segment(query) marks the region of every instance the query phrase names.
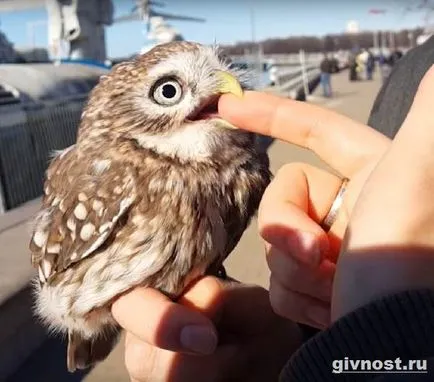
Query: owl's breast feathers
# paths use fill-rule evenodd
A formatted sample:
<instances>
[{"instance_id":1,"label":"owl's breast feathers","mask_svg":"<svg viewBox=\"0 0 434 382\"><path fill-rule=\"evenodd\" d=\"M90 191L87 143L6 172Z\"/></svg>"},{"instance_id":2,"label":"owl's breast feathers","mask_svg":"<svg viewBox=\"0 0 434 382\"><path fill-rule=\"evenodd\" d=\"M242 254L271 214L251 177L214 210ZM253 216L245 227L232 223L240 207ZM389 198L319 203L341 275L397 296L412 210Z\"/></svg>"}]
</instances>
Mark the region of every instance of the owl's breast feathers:
<instances>
[{"instance_id":1,"label":"owl's breast feathers","mask_svg":"<svg viewBox=\"0 0 434 382\"><path fill-rule=\"evenodd\" d=\"M48 170L42 211L37 218L30 246L33 265L38 268L41 284L78 283L83 289L77 286L76 297L86 292L87 296L99 294L92 302L85 300L89 307L103 304L118 294L139 283L159 288L171 294L180 292L189 273L199 268L202 273L216 259L224 259L236 245L256 210L263 193L270 180L267 155L249 151L224 166L213 164L200 164L196 166L187 166L164 160L154 155L137 158L109 151L91 155L81 154L73 147L54 159ZM111 289L103 292L106 282L111 282Z\"/></svg>"}]
</instances>

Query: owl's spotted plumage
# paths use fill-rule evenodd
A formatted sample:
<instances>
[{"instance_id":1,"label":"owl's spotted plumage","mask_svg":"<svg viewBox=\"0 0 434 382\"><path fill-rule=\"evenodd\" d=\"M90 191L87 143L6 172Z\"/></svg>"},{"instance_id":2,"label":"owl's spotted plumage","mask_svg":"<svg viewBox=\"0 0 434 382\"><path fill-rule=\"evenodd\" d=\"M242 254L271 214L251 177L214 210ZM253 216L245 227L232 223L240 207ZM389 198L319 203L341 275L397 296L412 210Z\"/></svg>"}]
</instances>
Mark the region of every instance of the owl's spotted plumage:
<instances>
[{"instance_id":1,"label":"owl's spotted plumage","mask_svg":"<svg viewBox=\"0 0 434 382\"><path fill-rule=\"evenodd\" d=\"M84 367L106 356L112 345L112 333L118 330L110 311L110 304L116 296L138 285L154 287L173 297L177 297L192 279L205 273L211 267L222 263L236 245L258 206L261 197L270 180L267 155L256 147L254 134L230 128L216 114L216 103L221 92L236 91L237 84L227 65L220 60L214 49L187 42L177 42L159 46L130 62L120 64L104 77L93 91L83 115L76 144L55 157L47 171L43 207L37 218L30 246L33 265L38 269L39 281L36 290L38 314L52 329L69 333L68 366L70 370Z\"/></svg>"}]
</instances>

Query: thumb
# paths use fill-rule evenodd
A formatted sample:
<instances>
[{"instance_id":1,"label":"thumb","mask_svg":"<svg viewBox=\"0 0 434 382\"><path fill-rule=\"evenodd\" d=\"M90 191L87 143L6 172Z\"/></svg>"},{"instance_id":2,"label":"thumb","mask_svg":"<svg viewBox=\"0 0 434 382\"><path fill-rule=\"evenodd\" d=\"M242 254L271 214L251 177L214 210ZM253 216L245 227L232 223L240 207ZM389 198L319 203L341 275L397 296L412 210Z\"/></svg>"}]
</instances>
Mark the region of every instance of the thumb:
<instances>
[{"instance_id":1,"label":"thumb","mask_svg":"<svg viewBox=\"0 0 434 382\"><path fill-rule=\"evenodd\" d=\"M209 318L218 327L222 326L227 330L237 332L252 332L256 330L260 327L265 327L271 323L275 317L270 304L268 291L261 287L244 284L232 279L227 280L223 280L210 276L201 279L192 285L179 300L180 303L190 309L198 312Z\"/></svg>"},{"instance_id":2,"label":"thumb","mask_svg":"<svg viewBox=\"0 0 434 382\"><path fill-rule=\"evenodd\" d=\"M197 280L191 285L178 300L179 303L189 308L202 314L215 322L219 320L220 314L223 304L223 297L225 289L232 283L212 276L207 276Z\"/></svg>"}]
</instances>

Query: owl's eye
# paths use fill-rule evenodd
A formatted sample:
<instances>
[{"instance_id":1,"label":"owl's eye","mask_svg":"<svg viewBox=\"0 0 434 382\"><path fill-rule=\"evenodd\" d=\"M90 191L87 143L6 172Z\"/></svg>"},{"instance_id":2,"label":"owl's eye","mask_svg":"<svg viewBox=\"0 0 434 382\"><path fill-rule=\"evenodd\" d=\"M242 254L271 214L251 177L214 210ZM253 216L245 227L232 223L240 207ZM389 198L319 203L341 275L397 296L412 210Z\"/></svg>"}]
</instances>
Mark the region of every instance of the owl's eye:
<instances>
[{"instance_id":1,"label":"owl's eye","mask_svg":"<svg viewBox=\"0 0 434 382\"><path fill-rule=\"evenodd\" d=\"M176 79L172 78L166 78L158 81L153 87L151 93L153 98L155 102L161 105L168 106L174 105L179 102L183 95L182 88L180 84Z\"/></svg>"}]
</instances>

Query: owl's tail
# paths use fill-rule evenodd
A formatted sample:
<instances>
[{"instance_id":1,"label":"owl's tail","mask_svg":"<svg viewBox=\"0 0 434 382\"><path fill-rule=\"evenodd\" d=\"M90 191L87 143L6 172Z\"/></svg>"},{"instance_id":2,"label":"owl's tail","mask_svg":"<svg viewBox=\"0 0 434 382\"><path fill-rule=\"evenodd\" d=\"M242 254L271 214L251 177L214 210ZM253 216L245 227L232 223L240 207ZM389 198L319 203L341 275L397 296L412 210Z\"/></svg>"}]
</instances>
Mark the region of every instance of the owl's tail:
<instances>
[{"instance_id":1,"label":"owl's tail","mask_svg":"<svg viewBox=\"0 0 434 382\"><path fill-rule=\"evenodd\" d=\"M121 331L120 327L110 330L110 331L99 337L91 339L85 339L78 332L70 331L68 334L67 363L68 372L74 372L78 369L86 369L103 360L109 355L119 339Z\"/></svg>"}]
</instances>

